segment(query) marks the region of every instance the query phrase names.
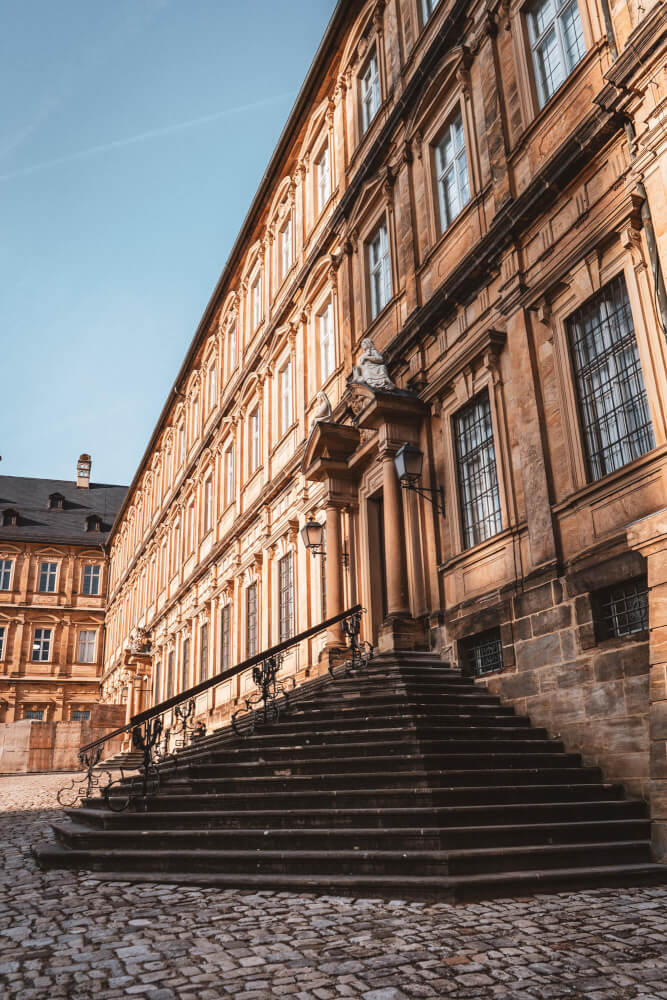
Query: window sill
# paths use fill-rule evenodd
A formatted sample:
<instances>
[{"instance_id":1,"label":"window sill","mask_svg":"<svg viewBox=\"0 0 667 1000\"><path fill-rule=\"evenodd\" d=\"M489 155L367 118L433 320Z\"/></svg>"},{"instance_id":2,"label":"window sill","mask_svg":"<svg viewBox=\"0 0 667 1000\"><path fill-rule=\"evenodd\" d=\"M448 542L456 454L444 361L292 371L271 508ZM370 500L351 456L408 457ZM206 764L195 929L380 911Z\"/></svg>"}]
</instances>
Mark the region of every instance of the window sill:
<instances>
[{"instance_id":1,"label":"window sill","mask_svg":"<svg viewBox=\"0 0 667 1000\"><path fill-rule=\"evenodd\" d=\"M258 478L263 471L263 465L260 465L249 477L246 481L244 485L243 489L246 490L252 485L254 480Z\"/></svg>"},{"instance_id":2,"label":"window sill","mask_svg":"<svg viewBox=\"0 0 667 1000\"><path fill-rule=\"evenodd\" d=\"M270 455L271 459L286 441L292 433L298 426L298 421L293 421L291 424L276 443L271 450Z\"/></svg>"},{"instance_id":3,"label":"window sill","mask_svg":"<svg viewBox=\"0 0 667 1000\"><path fill-rule=\"evenodd\" d=\"M559 514L576 507L581 501L589 501L591 495L599 491L603 497L606 491L615 489L620 480L642 470L646 466L657 463L667 455L667 445L660 445L619 469L593 482L587 483L568 496L567 499L556 504L552 508L554 514Z\"/></svg>"},{"instance_id":4,"label":"window sill","mask_svg":"<svg viewBox=\"0 0 667 1000\"><path fill-rule=\"evenodd\" d=\"M514 528L505 529L492 537L476 544L476 545L460 551L456 554L446 561L438 565L438 571L442 573L450 571L466 560L483 557L488 551L492 551L494 548L501 547L519 530L520 526Z\"/></svg>"}]
</instances>

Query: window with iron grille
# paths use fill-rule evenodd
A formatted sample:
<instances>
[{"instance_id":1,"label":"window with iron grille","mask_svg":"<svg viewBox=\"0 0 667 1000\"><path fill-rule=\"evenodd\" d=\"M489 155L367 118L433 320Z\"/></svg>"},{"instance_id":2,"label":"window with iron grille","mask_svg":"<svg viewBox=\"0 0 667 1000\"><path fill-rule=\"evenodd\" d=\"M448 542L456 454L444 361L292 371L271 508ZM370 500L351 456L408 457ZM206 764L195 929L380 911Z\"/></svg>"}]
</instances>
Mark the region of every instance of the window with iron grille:
<instances>
[{"instance_id":1,"label":"window with iron grille","mask_svg":"<svg viewBox=\"0 0 667 1000\"><path fill-rule=\"evenodd\" d=\"M43 721L44 715L44 710L26 710L24 718L30 720Z\"/></svg>"},{"instance_id":2,"label":"window with iron grille","mask_svg":"<svg viewBox=\"0 0 667 1000\"><path fill-rule=\"evenodd\" d=\"M91 716L90 710L72 710L71 720L80 722L85 721L89 721Z\"/></svg>"},{"instance_id":3,"label":"window with iron grille","mask_svg":"<svg viewBox=\"0 0 667 1000\"><path fill-rule=\"evenodd\" d=\"M42 593L54 593L56 589L57 563L53 562L42 562L40 569L39 591Z\"/></svg>"},{"instance_id":4,"label":"window with iron grille","mask_svg":"<svg viewBox=\"0 0 667 1000\"><path fill-rule=\"evenodd\" d=\"M640 577L600 591L591 596L594 611L596 638L600 641L612 638L619 638L648 631L649 625L648 592L647 577Z\"/></svg>"},{"instance_id":5,"label":"window with iron grille","mask_svg":"<svg viewBox=\"0 0 667 1000\"><path fill-rule=\"evenodd\" d=\"M468 638L463 643L463 650L462 665L464 672L474 676L478 676L503 669L502 648L499 629L492 629Z\"/></svg>"},{"instance_id":6,"label":"window with iron grille","mask_svg":"<svg viewBox=\"0 0 667 1000\"><path fill-rule=\"evenodd\" d=\"M85 595L99 595L100 577L100 565L86 564L84 568L82 593Z\"/></svg>"},{"instance_id":7,"label":"window with iron grille","mask_svg":"<svg viewBox=\"0 0 667 1000\"><path fill-rule=\"evenodd\" d=\"M4 658L5 649L5 645L6 627L4 626L0 626L0 661Z\"/></svg>"},{"instance_id":8,"label":"window with iron grille","mask_svg":"<svg viewBox=\"0 0 667 1000\"><path fill-rule=\"evenodd\" d=\"M291 552L280 559L278 564L279 572L279 610L280 632L279 640L283 641L292 637L294 633L294 593L293 570L293 557Z\"/></svg>"},{"instance_id":9,"label":"window with iron grille","mask_svg":"<svg viewBox=\"0 0 667 1000\"><path fill-rule=\"evenodd\" d=\"M50 657L50 651L52 632L51 628L35 628L33 638L32 655L31 659L35 662L48 662Z\"/></svg>"},{"instance_id":10,"label":"window with iron grille","mask_svg":"<svg viewBox=\"0 0 667 1000\"><path fill-rule=\"evenodd\" d=\"M201 624L200 635L200 683L208 678L208 662L209 658L208 641L208 623Z\"/></svg>"},{"instance_id":11,"label":"window with iron grille","mask_svg":"<svg viewBox=\"0 0 667 1000\"><path fill-rule=\"evenodd\" d=\"M257 651L257 584L253 583L246 589L246 658L256 655Z\"/></svg>"},{"instance_id":12,"label":"window with iron grille","mask_svg":"<svg viewBox=\"0 0 667 1000\"><path fill-rule=\"evenodd\" d=\"M457 461L457 469L464 547L469 548L502 531L502 521L491 415L488 393L484 391L455 415L454 421Z\"/></svg>"},{"instance_id":13,"label":"window with iron grille","mask_svg":"<svg viewBox=\"0 0 667 1000\"><path fill-rule=\"evenodd\" d=\"M227 604L222 608L221 615L221 670L228 669L231 665L231 605Z\"/></svg>"},{"instance_id":14,"label":"window with iron grille","mask_svg":"<svg viewBox=\"0 0 667 1000\"><path fill-rule=\"evenodd\" d=\"M8 591L10 588L13 561L8 559L0 559L0 591Z\"/></svg>"},{"instance_id":15,"label":"window with iron grille","mask_svg":"<svg viewBox=\"0 0 667 1000\"><path fill-rule=\"evenodd\" d=\"M189 685L189 671L190 649L190 639L186 638L183 642L182 653L182 683L181 690L186 690Z\"/></svg>"},{"instance_id":16,"label":"window with iron grille","mask_svg":"<svg viewBox=\"0 0 667 1000\"><path fill-rule=\"evenodd\" d=\"M577 0L537 0L528 11L528 23L535 76L538 90L540 107L543 107L585 55L585 45Z\"/></svg>"},{"instance_id":17,"label":"window with iron grille","mask_svg":"<svg viewBox=\"0 0 667 1000\"><path fill-rule=\"evenodd\" d=\"M605 286L568 319L568 327L590 476L592 480L597 480L620 468L654 448L655 443L625 280L620 274Z\"/></svg>"}]
</instances>

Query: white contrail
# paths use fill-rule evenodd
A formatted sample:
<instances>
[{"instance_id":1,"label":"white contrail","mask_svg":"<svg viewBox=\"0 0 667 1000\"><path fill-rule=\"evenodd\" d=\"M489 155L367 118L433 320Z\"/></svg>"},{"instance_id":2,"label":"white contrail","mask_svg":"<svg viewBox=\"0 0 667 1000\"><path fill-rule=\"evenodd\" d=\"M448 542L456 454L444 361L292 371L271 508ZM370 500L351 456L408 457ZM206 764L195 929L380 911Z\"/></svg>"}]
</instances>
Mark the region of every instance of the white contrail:
<instances>
[{"instance_id":1,"label":"white contrail","mask_svg":"<svg viewBox=\"0 0 667 1000\"><path fill-rule=\"evenodd\" d=\"M0 181L4 181L68 163L101 153L111 151L154 138L168 135L177 131L202 125L227 116L252 111L281 101L294 96L294 92L286 92L259 101L222 110L209 115L152 130L136 135L119 139L65 155L61 157L22 168L0 175Z\"/></svg>"}]
</instances>

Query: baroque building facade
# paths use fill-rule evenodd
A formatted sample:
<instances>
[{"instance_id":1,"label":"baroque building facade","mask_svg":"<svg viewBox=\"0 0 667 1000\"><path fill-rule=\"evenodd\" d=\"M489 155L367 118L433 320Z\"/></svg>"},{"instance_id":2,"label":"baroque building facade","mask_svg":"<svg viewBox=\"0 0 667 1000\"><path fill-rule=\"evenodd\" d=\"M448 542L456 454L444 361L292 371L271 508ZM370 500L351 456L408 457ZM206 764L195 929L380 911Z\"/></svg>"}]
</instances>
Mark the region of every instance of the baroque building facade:
<instances>
[{"instance_id":1,"label":"baroque building facade","mask_svg":"<svg viewBox=\"0 0 667 1000\"><path fill-rule=\"evenodd\" d=\"M491 688L653 803L667 817L667 697L658 602L648 595L667 578L647 571L647 557L665 558L653 534L630 526L664 509L667 461L667 350L665 148L665 4L602 0L471 2L460 0L341 0L174 384L112 532L103 697L136 713L358 602L365 606L364 633L378 648L437 648L447 660L483 676ZM197 698L197 715L213 726L227 720L252 680L243 675ZM342 639L336 629L291 651L282 670L306 677ZM431 497L401 487L394 458L405 443L423 455L421 483ZM313 557L300 542L300 531L310 517L325 527L325 557ZM134 661L128 650L140 631L150 633L151 654Z\"/></svg>"},{"instance_id":2,"label":"baroque building facade","mask_svg":"<svg viewBox=\"0 0 667 1000\"><path fill-rule=\"evenodd\" d=\"M84 738L114 716L100 706L99 688L104 652L104 621L108 568L105 543L126 492L126 487L90 483L91 460L89 455L79 456L76 482L0 475L0 770L21 770L74 765L81 734Z\"/></svg>"}]
</instances>

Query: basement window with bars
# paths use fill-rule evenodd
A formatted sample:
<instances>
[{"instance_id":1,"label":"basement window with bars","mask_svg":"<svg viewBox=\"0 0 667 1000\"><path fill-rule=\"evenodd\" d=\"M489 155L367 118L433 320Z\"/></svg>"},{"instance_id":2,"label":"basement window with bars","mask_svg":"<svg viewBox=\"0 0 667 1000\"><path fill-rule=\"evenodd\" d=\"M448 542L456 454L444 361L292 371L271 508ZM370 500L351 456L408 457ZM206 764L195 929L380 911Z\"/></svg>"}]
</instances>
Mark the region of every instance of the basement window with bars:
<instances>
[{"instance_id":1,"label":"basement window with bars","mask_svg":"<svg viewBox=\"0 0 667 1000\"><path fill-rule=\"evenodd\" d=\"M595 631L597 640L602 641L613 638L621 638L649 631L648 596L647 577L639 577L596 592L592 600L594 612Z\"/></svg>"},{"instance_id":2,"label":"basement window with bars","mask_svg":"<svg viewBox=\"0 0 667 1000\"><path fill-rule=\"evenodd\" d=\"M467 638L462 643L462 655L461 659L463 672L470 676L480 676L503 669L502 646L500 636L500 630L496 628Z\"/></svg>"},{"instance_id":3,"label":"basement window with bars","mask_svg":"<svg viewBox=\"0 0 667 1000\"><path fill-rule=\"evenodd\" d=\"M44 717L44 710L26 710L24 718L28 720L39 721L43 721Z\"/></svg>"},{"instance_id":4,"label":"basement window with bars","mask_svg":"<svg viewBox=\"0 0 667 1000\"><path fill-rule=\"evenodd\" d=\"M91 714L89 710L74 710L72 712L71 721L76 722L90 721Z\"/></svg>"}]
</instances>

